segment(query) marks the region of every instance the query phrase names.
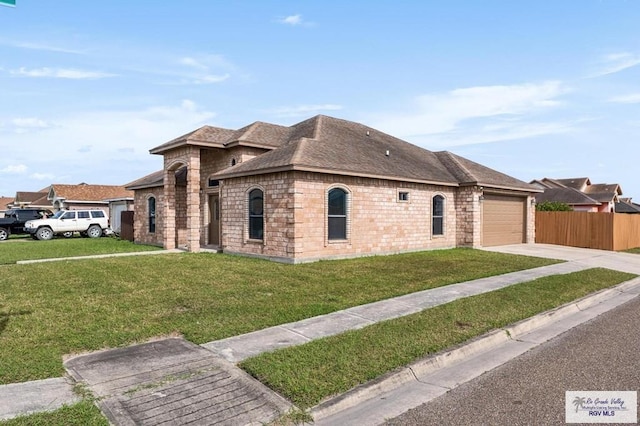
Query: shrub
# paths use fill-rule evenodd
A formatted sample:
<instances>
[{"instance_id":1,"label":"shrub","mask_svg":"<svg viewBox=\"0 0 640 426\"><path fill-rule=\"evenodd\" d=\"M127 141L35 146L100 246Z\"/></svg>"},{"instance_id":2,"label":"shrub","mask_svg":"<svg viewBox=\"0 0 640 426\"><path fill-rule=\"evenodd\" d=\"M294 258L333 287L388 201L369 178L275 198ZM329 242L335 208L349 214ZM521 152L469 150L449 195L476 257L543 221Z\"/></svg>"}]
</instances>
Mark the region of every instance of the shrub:
<instances>
[{"instance_id":1,"label":"shrub","mask_svg":"<svg viewBox=\"0 0 640 426\"><path fill-rule=\"evenodd\" d=\"M566 203L554 201L544 201L536 204L536 211L573 211L572 207Z\"/></svg>"}]
</instances>

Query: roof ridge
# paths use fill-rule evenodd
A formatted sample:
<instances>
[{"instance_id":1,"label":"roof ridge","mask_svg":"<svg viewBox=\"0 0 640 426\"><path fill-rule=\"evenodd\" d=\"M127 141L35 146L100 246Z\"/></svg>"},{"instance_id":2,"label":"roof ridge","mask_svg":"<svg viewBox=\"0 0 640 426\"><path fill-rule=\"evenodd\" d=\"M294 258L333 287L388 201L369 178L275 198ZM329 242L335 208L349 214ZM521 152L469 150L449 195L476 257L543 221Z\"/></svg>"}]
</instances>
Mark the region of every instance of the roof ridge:
<instances>
[{"instance_id":1,"label":"roof ridge","mask_svg":"<svg viewBox=\"0 0 640 426\"><path fill-rule=\"evenodd\" d=\"M297 145L294 150L293 154L291 158L291 163L295 165L301 162L301 158L303 154L302 152L305 147L308 143L309 139L305 137L302 137L296 141L292 142L297 144Z\"/></svg>"},{"instance_id":2,"label":"roof ridge","mask_svg":"<svg viewBox=\"0 0 640 426\"><path fill-rule=\"evenodd\" d=\"M458 168L467 179L468 177L468 182L479 182L478 178L469 171L458 159L456 155L448 151L441 151L437 154L446 155ZM443 163L444 167L451 172L452 172L447 165L448 164Z\"/></svg>"},{"instance_id":3,"label":"roof ridge","mask_svg":"<svg viewBox=\"0 0 640 426\"><path fill-rule=\"evenodd\" d=\"M319 135L321 128L323 125L323 116L321 115L317 115L316 125L314 127L314 132L313 139L317 140L319 139Z\"/></svg>"}]
</instances>

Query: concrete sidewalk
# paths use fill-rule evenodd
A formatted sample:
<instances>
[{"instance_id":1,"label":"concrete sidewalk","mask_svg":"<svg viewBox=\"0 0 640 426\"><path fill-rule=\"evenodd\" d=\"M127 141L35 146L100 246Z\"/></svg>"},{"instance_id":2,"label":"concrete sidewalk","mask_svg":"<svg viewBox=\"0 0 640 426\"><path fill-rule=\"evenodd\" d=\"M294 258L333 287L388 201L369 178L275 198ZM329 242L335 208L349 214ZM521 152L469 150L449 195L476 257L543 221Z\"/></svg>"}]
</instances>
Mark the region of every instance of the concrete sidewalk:
<instances>
[{"instance_id":1,"label":"concrete sidewalk","mask_svg":"<svg viewBox=\"0 0 640 426\"><path fill-rule=\"evenodd\" d=\"M479 294L545 276L568 273L595 267L602 267L640 274L640 255L636 255L544 245L519 245L493 248L487 250L542 257L561 259L569 262L451 285L356 307L325 315L204 344L203 347L223 357L232 364L252 356L284 347L306 343L311 340L340 333L348 330L357 329L376 322L410 314L460 298ZM73 383L61 378L0 386L0 420L23 414L55 409L63 405L75 402L76 398L71 391ZM335 404L330 408L326 406L315 411L319 418L326 417L322 424L332 424L329 416L336 416L339 410L354 409L369 398L374 402L381 391L373 383L360 388L369 388L365 394L369 397L341 398L352 402ZM617 300L619 304L636 294ZM554 316L554 321L561 316Z\"/></svg>"}]
</instances>

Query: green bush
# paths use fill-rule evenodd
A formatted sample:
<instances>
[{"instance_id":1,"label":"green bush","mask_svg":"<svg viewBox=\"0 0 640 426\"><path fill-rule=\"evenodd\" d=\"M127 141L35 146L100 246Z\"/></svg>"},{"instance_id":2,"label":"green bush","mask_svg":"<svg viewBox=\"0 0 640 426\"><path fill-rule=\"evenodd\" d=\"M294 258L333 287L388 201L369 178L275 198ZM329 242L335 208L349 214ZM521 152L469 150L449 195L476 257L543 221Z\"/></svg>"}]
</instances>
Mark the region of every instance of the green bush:
<instances>
[{"instance_id":1,"label":"green bush","mask_svg":"<svg viewBox=\"0 0 640 426\"><path fill-rule=\"evenodd\" d=\"M573 211L572 207L566 203L554 201L553 202L549 201L546 201L536 204L536 211Z\"/></svg>"}]
</instances>

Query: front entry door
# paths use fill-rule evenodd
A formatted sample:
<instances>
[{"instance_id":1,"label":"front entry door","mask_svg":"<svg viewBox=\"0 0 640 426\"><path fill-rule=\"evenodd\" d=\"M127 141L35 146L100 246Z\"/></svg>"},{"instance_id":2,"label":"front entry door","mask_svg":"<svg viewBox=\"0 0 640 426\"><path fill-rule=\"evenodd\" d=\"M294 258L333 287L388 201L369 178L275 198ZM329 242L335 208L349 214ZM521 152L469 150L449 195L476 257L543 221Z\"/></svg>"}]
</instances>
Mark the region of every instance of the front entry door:
<instances>
[{"instance_id":1,"label":"front entry door","mask_svg":"<svg viewBox=\"0 0 640 426\"><path fill-rule=\"evenodd\" d=\"M209 198L210 221L209 228L209 245L220 245L220 214L219 195L211 195Z\"/></svg>"}]
</instances>

